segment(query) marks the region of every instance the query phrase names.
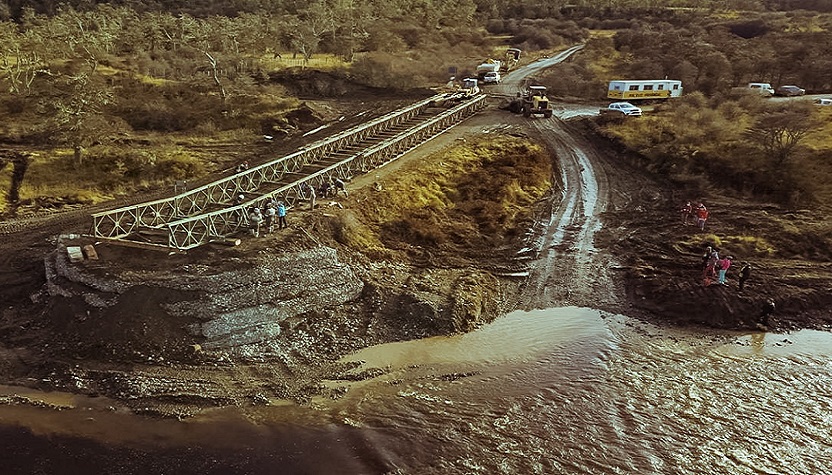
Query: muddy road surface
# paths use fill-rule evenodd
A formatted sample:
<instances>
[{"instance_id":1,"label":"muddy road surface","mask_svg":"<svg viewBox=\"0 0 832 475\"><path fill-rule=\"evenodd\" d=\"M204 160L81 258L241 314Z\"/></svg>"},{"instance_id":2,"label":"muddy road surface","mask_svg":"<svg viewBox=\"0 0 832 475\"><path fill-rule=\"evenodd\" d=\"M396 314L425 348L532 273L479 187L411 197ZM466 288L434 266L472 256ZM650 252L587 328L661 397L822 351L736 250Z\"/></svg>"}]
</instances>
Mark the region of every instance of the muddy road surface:
<instances>
[{"instance_id":1,"label":"muddy road surface","mask_svg":"<svg viewBox=\"0 0 832 475\"><path fill-rule=\"evenodd\" d=\"M555 114L553 118L492 115L494 121L514 121L529 129L534 136L543 141L557 160L552 193L540 213L527 249L528 275L518 299L518 308L530 310L556 306L573 305L601 308L621 308L620 294L612 274L617 266L611 256L597 252L594 241L596 233L602 226L601 215L609 207L612 196L607 158L584 136ZM549 58L542 59L510 72L494 92L500 95L512 97L526 85L534 82L534 76L549 67L579 53L583 46L577 45Z\"/></svg>"}]
</instances>

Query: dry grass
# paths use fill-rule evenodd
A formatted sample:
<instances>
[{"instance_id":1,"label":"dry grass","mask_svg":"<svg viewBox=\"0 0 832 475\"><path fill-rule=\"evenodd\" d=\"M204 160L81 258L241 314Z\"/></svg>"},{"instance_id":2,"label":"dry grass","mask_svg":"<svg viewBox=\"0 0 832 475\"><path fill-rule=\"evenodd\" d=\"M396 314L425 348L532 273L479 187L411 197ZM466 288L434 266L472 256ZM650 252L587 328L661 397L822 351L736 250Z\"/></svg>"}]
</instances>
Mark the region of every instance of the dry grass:
<instances>
[{"instance_id":1,"label":"dry grass","mask_svg":"<svg viewBox=\"0 0 832 475\"><path fill-rule=\"evenodd\" d=\"M75 161L71 149L55 149L39 152L31 161L20 191L21 203L25 205L37 203L74 204L95 204L147 188L169 185L176 180L202 176L215 166L204 159L176 145L170 143L142 147L142 150L124 151L127 149L101 148L89 151L80 165ZM0 213L10 211L6 198L10 183L12 167L8 165L0 174Z\"/></svg>"},{"instance_id":2,"label":"dry grass","mask_svg":"<svg viewBox=\"0 0 832 475\"><path fill-rule=\"evenodd\" d=\"M725 236L722 241L726 247L733 253L748 258L753 257L762 258L774 256L777 251L764 237L741 235L739 236Z\"/></svg>"},{"instance_id":3,"label":"dry grass","mask_svg":"<svg viewBox=\"0 0 832 475\"><path fill-rule=\"evenodd\" d=\"M543 148L526 140L509 137L500 137L492 140L461 144L425 159L405 171L386 178L381 185L382 191L367 190L359 197L365 225L358 225L347 219L341 234L349 245L365 248L373 248L382 243L396 247L403 245L434 246L497 242L518 232L520 223L529 218L529 208L548 191L551 185L551 160Z\"/></svg>"},{"instance_id":4,"label":"dry grass","mask_svg":"<svg viewBox=\"0 0 832 475\"><path fill-rule=\"evenodd\" d=\"M305 63L301 54L294 58L291 53L281 54L281 58L276 58L271 55L264 55L259 60L266 70L280 70L293 67L303 67L317 70L328 71L343 68L348 64L339 56L331 54L313 54L311 58Z\"/></svg>"}]
</instances>

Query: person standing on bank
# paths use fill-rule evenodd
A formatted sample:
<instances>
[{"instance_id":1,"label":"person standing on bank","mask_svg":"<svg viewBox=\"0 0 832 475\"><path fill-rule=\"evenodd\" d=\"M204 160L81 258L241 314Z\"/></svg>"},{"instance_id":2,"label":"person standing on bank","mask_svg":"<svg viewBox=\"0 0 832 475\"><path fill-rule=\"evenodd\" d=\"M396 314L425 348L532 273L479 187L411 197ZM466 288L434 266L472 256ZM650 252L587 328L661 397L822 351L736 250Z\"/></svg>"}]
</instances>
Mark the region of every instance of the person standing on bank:
<instances>
[{"instance_id":1,"label":"person standing on bank","mask_svg":"<svg viewBox=\"0 0 832 475\"><path fill-rule=\"evenodd\" d=\"M335 178L333 185L335 195L337 196L338 193L342 191L344 193L345 197L349 195L348 194L346 188L345 182L339 178Z\"/></svg>"},{"instance_id":2,"label":"person standing on bank","mask_svg":"<svg viewBox=\"0 0 832 475\"><path fill-rule=\"evenodd\" d=\"M259 237L260 233L260 226L263 219L262 213L259 207L253 205L249 212L249 218L251 226L251 234L255 237Z\"/></svg>"},{"instance_id":3,"label":"person standing on bank","mask_svg":"<svg viewBox=\"0 0 832 475\"><path fill-rule=\"evenodd\" d=\"M309 201L310 205L310 210L314 210L316 203L316 192L315 187L306 185L308 186Z\"/></svg>"},{"instance_id":4,"label":"person standing on bank","mask_svg":"<svg viewBox=\"0 0 832 475\"><path fill-rule=\"evenodd\" d=\"M757 325L758 328L764 331L768 331L770 324L770 317L774 312L776 307L775 302L771 299L767 299L764 304L762 312L760 316L760 321Z\"/></svg>"},{"instance_id":5,"label":"person standing on bank","mask_svg":"<svg viewBox=\"0 0 832 475\"><path fill-rule=\"evenodd\" d=\"M287 211L285 206L282 201L277 204L278 229L282 229L287 227L286 217Z\"/></svg>"},{"instance_id":6,"label":"person standing on bank","mask_svg":"<svg viewBox=\"0 0 832 475\"><path fill-rule=\"evenodd\" d=\"M726 278L727 270L731 267L733 256L728 256L718 262L718 282L720 285L727 286Z\"/></svg>"},{"instance_id":7,"label":"person standing on bank","mask_svg":"<svg viewBox=\"0 0 832 475\"><path fill-rule=\"evenodd\" d=\"M745 262L739 273L739 291L743 291L745 282L749 279L751 271L751 266L749 262Z\"/></svg>"},{"instance_id":8,"label":"person standing on bank","mask_svg":"<svg viewBox=\"0 0 832 475\"><path fill-rule=\"evenodd\" d=\"M276 211L275 207L273 203L269 202L266 207L264 211L265 219L265 225L268 233L272 233L274 229L274 225L276 216Z\"/></svg>"},{"instance_id":9,"label":"person standing on bank","mask_svg":"<svg viewBox=\"0 0 832 475\"><path fill-rule=\"evenodd\" d=\"M690 224L691 215L693 214L693 208L691 202L687 201L685 205L680 209L681 219L682 224L686 226Z\"/></svg>"}]
</instances>

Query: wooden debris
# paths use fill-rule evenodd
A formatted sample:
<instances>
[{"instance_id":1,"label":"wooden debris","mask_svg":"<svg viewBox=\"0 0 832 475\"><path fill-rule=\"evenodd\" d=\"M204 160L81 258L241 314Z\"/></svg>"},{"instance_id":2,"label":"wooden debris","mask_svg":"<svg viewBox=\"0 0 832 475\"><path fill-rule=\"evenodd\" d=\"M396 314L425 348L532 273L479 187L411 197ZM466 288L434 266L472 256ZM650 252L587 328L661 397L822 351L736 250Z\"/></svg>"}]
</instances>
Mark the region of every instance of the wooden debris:
<instances>
[{"instance_id":1,"label":"wooden debris","mask_svg":"<svg viewBox=\"0 0 832 475\"><path fill-rule=\"evenodd\" d=\"M90 260L98 260L99 258L96 250L95 249L94 245L90 244L83 246L83 252L86 258Z\"/></svg>"}]
</instances>

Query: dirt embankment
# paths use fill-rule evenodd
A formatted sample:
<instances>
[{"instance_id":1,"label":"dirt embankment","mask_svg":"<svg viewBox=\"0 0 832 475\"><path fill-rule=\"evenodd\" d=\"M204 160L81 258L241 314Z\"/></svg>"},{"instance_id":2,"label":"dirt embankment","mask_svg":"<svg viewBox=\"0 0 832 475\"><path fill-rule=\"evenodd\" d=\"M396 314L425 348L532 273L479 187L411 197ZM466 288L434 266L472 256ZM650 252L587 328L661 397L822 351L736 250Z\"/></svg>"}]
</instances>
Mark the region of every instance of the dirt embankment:
<instances>
[{"instance_id":1,"label":"dirt embankment","mask_svg":"<svg viewBox=\"0 0 832 475\"><path fill-rule=\"evenodd\" d=\"M605 150L620 178L634 172L637 176L649 178L652 185L618 191L637 197L626 206L613 206L603 216L604 226L598 236L598 244L616 256L623 267L628 302L646 317L677 325L691 324L719 328L756 330L768 300L775 302L775 310L770 321L771 330L784 331L805 328L829 330L832 326L832 230L829 220L830 207L820 204L810 209L790 209L780 205L757 202L707 185L677 182L665 176L657 176L645 170L645 161L613 140L599 135L594 121L582 120L576 128ZM733 263L727 273L727 286L704 285L702 259L707 245L717 248L721 257L733 256ZM685 225L680 210L687 201L705 204L710 213L704 232L694 225ZM747 263L751 265L750 277L741 292L738 287L739 271Z\"/></svg>"},{"instance_id":2,"label":"dirt embankment","mask_svg":"<svg viewBox=\"0 0 832 475\"><path fill-rule=\"evenodd\" d=\"M101 260L68 263L63 242L51 243L40 235L32 252L23 240L8 243L7 261L17 264L3 276L11 305L2 309L0 375L5 383L112 396L138 412L185 417L209 406L265 404L283 399L304 403L313 395L330 393L321 380L362 378L336 362L340 355L374 344L470 330L511 309L547 304L590 304L576 297L609 303L607 310L685 324L694 323L726 328L751 327L764 299L776 300L775 328L823 327L832 321L829 265L822 250L787 226L789 222L805 224L824 216L807 211L795 212L733 200L709 199L705 191L677 191L677 185L640 171L638 159L595 135L589 121L570 127L596 150L587 157L604 178L597 188L612 205L603 212L592 252L612 257L587 261L572 255L575 265L619 262L620 268L602 270L625 284L626 300L597 293L618 293L618 285L603 286L590 279L599 269L568 270L578 278L558 279L551 269L534 302L517 301L530 286L528 229L541 222L551 222L552 210L564 206L550 190L569 186L553 175L553 164L539 137L518 118L495 134L493 117L473 120L439 139L430 156L399 162L350 182L350 195L320 200L317 210L292 210L289 229L257 238L244 236L240 247L207 246L185 254L168 255L113 246L98 246ZM721 250L756 266L747 289L737 293L734 264L727 287L703 288L699 275L701 246L718 241ZM704 199L712 211L708 234L680 224L677 207L683 199ZM572 229L566 225L565 235L545 258L557 263L571 250ZM43 273L40 267L47 246L51 251ZM536 262L530 269L546 270L547 263ZM487 141L473 140L487 130ZM766 237L766 241L746 239L749 235Z\"/></svg>"},{"instance_id":3,"label":"dirt embankment","mask_svg":"<svg viewBox=\"0 0 832 475\"><path fill-rule=\"evenodd\" d=\"M462 154L431 158L394 171L380 170L351 187L350 195L320 200L316 210L294 209L290 214L290 227L258 238L242 234L243 244L237 247L207 246L181 255L98 244L98 260L70 263L65 247L90 243L87 239L63 235L45 259L45 285L32 295L33 306L22 303L4 310L0 328L8 358L0 373L6 383L114 397L135 411L172 416L187 416L209 406L262 404L281 399L303 402L327 390L320 384L323 379L356 378L335 361L342 355L378 343L468 331L509 310L502 302L517 282L494 275L510 263L492 250L523 245L516 237L531 217L529 208L548 187L550 161L542 149L515 144L513 138L501 146L469 147Z\"/></svg>"}]
</instances>

